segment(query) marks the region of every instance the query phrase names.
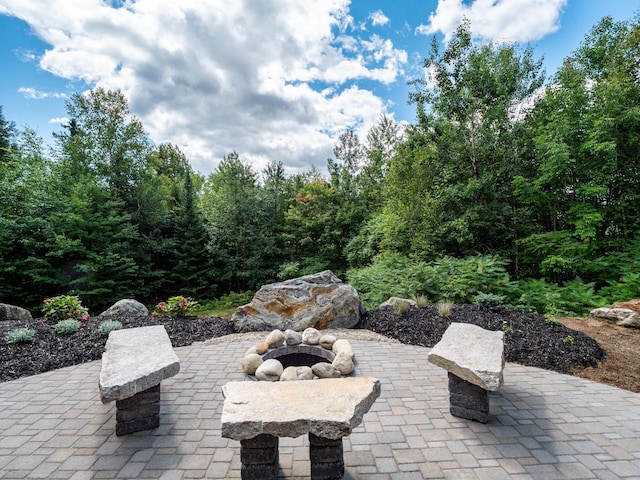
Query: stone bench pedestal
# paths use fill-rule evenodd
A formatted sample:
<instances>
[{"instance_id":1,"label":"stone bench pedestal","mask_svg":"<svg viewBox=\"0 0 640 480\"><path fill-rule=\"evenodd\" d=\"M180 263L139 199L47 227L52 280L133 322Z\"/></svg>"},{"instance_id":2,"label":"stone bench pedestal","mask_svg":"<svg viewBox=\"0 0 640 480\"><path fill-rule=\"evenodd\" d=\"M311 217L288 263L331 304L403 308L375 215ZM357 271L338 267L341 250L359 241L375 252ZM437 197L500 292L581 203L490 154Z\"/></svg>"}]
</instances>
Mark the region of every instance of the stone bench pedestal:
<instances>
[{"instance_id":1,"label":"stone bench pedestal","mask_svg":"<svg viewBox=\"0 0 640 480\"><path fill-rule=\"evenodd\" d=\"M135 432L156 428L159 426L160 398L160 381L179 373L180 364L163 325L111 331L103 355L99 384L102 403L116 401L116 435L120 436Z\"/></svg>"},{"instance_id":2,"label":"stone bench pedestal","mask_svg":"<svg viewBox=\"0 0 640 480\"><path fill-rule=\"evenodd\" d=\"M342 438L350 434L380 395L380 380L367 377L351 377L347 378L281 382L230 382L223 387L225 398L222 415L222 437L241 441L241 475L243 480L276 480L278 471L278 437L297 437L304 434L309 435L309 455L311 466L311 480L330 480L342 478L344 474L343 443Z\"/></svg>"},{"instance_id":3,"label":"stone bench pedestal","mask_svg":"<svg viewBox=\"0 0 640 480\"><path fill-rule=\"evenodd\" d=\"M452 323L445 332L440 342L436 344L428 355L428 361L448 371L450 402L450 413L455 416L484 423L488 422L490 409L489 392L498 390L503 385L504 353L504 331L489 331L472 324Z\"/></svg>"}]
</instances>

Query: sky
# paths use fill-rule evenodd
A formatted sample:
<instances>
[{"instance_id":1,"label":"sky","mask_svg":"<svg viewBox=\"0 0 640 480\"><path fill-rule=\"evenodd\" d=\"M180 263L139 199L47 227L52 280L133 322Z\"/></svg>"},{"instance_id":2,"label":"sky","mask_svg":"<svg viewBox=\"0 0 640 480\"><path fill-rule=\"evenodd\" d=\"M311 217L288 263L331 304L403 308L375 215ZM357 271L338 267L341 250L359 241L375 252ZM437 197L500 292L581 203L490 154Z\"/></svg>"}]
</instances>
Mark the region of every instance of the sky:
<instances>
[{"instance_id":1,"label":"sky","mask_svg":"<svg viewBox=\"0 0 640 480\"><path fill-rule=\"evenodd\" d=\"M5 119L36 131L46 143L53 144L52 134L67 122L66 104L73 93L82 93L96 87L123 92L133 115L140 120L154 144L171 143L180 147L196 171L206 175L213 172L224 156L235 151L259 173L270 161L281 161L289 173L307 171L313 166L323 171L340 134L350 128L364 141L367 131L386 113L401 122L414 123L416 109L407 102L411 87L406 82L424 76L422 66L433 36L445 43L465 16L478 42L509 42L532 47L536 58L543 58L547 75L551 77L582 41L591 28L606 14L617 20L632 20L640 10L640 0L192 0L0 0L0 101Z\"/></svg>"}]
</instances>

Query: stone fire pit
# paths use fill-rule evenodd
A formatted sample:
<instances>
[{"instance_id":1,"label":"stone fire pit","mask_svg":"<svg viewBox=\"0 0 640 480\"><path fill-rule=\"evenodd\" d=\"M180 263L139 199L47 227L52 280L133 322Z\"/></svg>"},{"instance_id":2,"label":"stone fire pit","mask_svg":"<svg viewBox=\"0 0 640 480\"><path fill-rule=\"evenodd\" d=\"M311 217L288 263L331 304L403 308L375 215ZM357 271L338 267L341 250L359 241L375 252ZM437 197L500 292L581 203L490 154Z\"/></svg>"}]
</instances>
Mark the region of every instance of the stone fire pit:
<instances>
[{"instance_id":1,"label":"stone fire pit","mask_svg":"<svg viewBox=\"0 0 640 480\"><path fill-rule=\"evenodd\" d=\"M353 350L349 342L345 339L339 339L331 333L322 333L314 328L308 328L301 333L291 330L282 331L275 330L268 334L264 342L256 343L246 352L242 362L243 371L252 379L272 382L279 381L306 380L330 378L338 378L352 374L355 367Z\"/></svg>"}]
</instances>

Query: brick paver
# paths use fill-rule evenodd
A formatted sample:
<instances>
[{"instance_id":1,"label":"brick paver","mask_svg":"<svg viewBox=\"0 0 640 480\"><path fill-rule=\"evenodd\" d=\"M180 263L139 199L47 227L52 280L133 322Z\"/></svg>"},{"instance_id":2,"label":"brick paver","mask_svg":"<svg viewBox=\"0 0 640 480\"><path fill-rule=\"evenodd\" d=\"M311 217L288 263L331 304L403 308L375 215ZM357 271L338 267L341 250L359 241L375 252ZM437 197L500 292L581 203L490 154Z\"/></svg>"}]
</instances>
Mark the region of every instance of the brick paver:
<instances>
[{"instance_id":1,"label":"brick paver","mask_svg":"<svg viewBox=\"0 0 640 480\"><path fill-rule=\"evenodd\" d=\"M491 418L486 425L450 416L446 372L427 362L427 348L376 342L352 341L357 360L357 373L380 378L383 393L351 436L344 438L345 479L367 479L406 480L427 478L450 479L640 479L640 395L627 391L539 369L510 364L505 367L505 387L491 395ZM101 404L97 384L101 362L94 362L0 384L0 478L97 479L126 478L187 479L240 479L240 443L220 437L220 417L223 401L222 386L227 382L244 380L239 361L252 342L239 342L214 345L199 344L175 349L181 361L181 373L162 382L161 423L157 429L121 437L115 435L115 404ZM280 440L280 477L288 479L309 478L308 439L304 437Z\"/></svg>"}]
</instances>

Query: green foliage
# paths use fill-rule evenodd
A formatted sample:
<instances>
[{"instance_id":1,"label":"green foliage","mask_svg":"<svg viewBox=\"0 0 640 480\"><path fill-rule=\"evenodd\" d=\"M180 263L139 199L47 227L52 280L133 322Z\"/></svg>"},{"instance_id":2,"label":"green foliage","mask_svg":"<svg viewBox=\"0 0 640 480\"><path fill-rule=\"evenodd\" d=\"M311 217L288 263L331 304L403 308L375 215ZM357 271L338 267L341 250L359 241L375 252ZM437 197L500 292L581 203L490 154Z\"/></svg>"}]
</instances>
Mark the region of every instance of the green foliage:
<instances>
[{"instance_id":1,"label":"green foliage","mask_svg":"<svg viewBox=\"0 0 640 480\"><path fill-rule=\"evenodd\" d=\"M108 320L101 322L98 328L99 333L104 336L108 336L111 331L118 330L122 329L123 326L121 322L113 320Z\"/></svg>"},{"instance_id":2,"label":"green foliage","mask_svg":"<svg viewBox=\"0 0 640 480\"><path fill-rule=\"evenodd\" d=\"M55 324L54 329L57 335L69 335L74 333L78 330L80 326L80 322L74 319L68 318L69 319L62 320Z\"/></svg>"},{"instance_id":3,"label":"green foliage","mask_svg":"<svg viewBox=\"0 0 640 480\"><path fill-rule=\"evenodd\" d=\"M569 335L562 340L563 342L564 343L568 345L574 345L575 341L573 336Z\"/></svg>"},{"instance_id":4,"label":"green foliage","mask_svg":"<svg viewBox=\"0 0 640 480\"><path fill-rule=\"evenodd\" d=\"M46 323L51 324L56 324L61 321L66 319L79 320L85 320L89 318L88 312L87 308L83 307L77 295L63 295L44 299L42 311L44 315L43 318Z\"/></svg>"},{"instance_id":5,"label":"green foliage","mask_svg":"<svg viewBox=\"0 0 640 480\"><path fill-rule=\"evenodd\" d=\"M24 327L11 330L8 334L7 341L10 343L28 343L34 340L36 334L36 330L31 329Z\"/></svg>"},{"instance_id":6,"label":"green foliage","mask_svg":"<svg viewBox=\"0 0 640 480\"><path fill-rule=\"evenodd\" d=\"M549 283L542 279L529 279L518 281L519 296L515 299L514 304L519 308L549 316L585 316L593 309L604 305L602 298L594 292L594 283L587 284L578 278L560 285Z\"/></svg>"},{"instance_id":7,"label":"green foliage","mask_svg":"<svg viewBox=\"0 0 640 480\"><path fill-rule=\"evenodd\" d=\"M437 300L442 299L449 299L457 303L471 303L479 293L501 295L508 295L511 291L513 286L506 268L507 261L491 255L482 256L478 255L461 259L450 257L442 257L429 264L424 271L425 280L422 290L432 298Z\"/></svg>"},{"instance_id":8,"label":"green foliage","mask_svg":"<svg viewBox=\"0 0 640 480\"><path fill-rule=\"evenodd\" d=\"M350 269L347 273L348 282L359 292L360 299L367 308L375 308L392 296L404 298L410 297L413 293L421 291L426 278L425 274L426 266L424 262L415 261L401 255L388 253L377 257L371 265L360 269Z\"/></svg>"},{"instance_id":9,"label":"green foliage","mask_svg":"<svg viewBox=\"0 0 640 480\"><path fill-rule=\"evenodd\" d=\"M507 321L503 321L502 326L502 328L503 332L508 333L513 333L514 329L513 328Z\"/></svg>"},{"instance_id":10,"label":"green foliage","mask_svg":"<svg viewBox=\"0 0 640 480\"><path fill-rule=\"evenodd\" d=\"M489 308L504 305L505 301L505 296L488 293L480 293L475 296L475 304L482 308Z\"/></svg>"},{"instance_id":11,"label":"green foliage","mask_svg":"<svg viewBox=\"0 0 640 480\"><path fill-rule=\"evenodd\" d=\"M447 300L436 303L436 308L438 316L442 317L443 318L447 318L451 315L451 310L454 304L452 302L448 301L445 301Z\"/></svg>"},{"instance_id":12,"label":"green foliage","mask_svg":"<svg viewBox=\"0 0 640 480\"><path fill-rule=\"evenodd\" d=\"M156 305L153 315L182 316L191 315L197 312L201 308L199 302L189 297L181 296L182 295L170 297L166 302L161 302Z\"/></svg>"},{"instance_id":13,"label":"green foliage","mask_svg":"<svg viewBox=\"0 0 640 480\"><path fill-rule=\"evenodd\" d=\"M211 300L203 304L198 313L199 316L215 316L225 318L230 317L237 308L248 303L252 300L254 293L250 291L240 293L238 292L231 292L222 296L217 299Z\"/></svg>"}]
</instances>

